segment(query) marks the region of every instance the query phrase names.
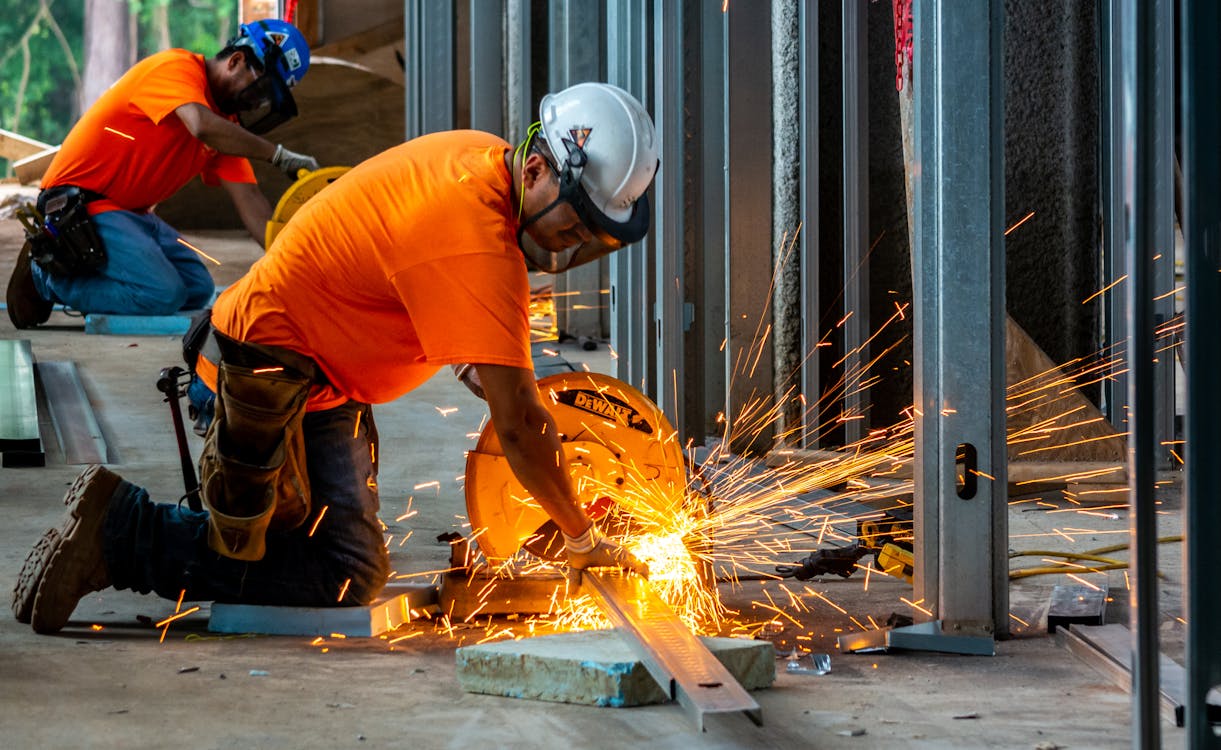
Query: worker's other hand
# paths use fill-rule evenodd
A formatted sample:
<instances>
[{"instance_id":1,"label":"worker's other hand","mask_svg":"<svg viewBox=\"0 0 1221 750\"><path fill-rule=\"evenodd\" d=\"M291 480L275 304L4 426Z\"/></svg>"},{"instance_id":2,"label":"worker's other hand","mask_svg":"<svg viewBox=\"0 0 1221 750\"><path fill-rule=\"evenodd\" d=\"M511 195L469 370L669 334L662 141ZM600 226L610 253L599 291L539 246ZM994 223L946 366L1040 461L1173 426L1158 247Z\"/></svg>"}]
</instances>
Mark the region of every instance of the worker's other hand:
<instances>
[{"instance_id":1,"label":"worker's other hand","mask_svg":"<svg viewBox=\"0 0 1221 750\"><path fill-rule=\"evenodd\" d=\"M453 364L451 367L455 375L474 395L483 400L486 400L486 395L477 371L474 366L467 364Z\"/></svg>"},{"instance_id":2,"label":"worker's other hand","mask_svg":"<svg viewBox=\"0 0 1221 750\"><path fill-rule=\"evenodd\" d=\"M649 568L624 547L616 542L603 536L593 523L588 530L579 537L570 537L565 534L564 538L568 561L567 579L571 589L581 586L583 570L591 568L608 567L618 567L638 574L646 578L649 574Z\"/></svg>"},{"instance_id":3,"label":"worker's other hand","mask_svg":"<svg viewBox=\"0 0 1221 750\"><path fill-rule=\"evenodd\" d=\"M298 177L300 170L315 171L319 169L319 163L314 157L285 149L282 145L277 145L276 150L271 160L272 164L283 171L290 179L295 181Z\"/></svg>"}]
</instances>

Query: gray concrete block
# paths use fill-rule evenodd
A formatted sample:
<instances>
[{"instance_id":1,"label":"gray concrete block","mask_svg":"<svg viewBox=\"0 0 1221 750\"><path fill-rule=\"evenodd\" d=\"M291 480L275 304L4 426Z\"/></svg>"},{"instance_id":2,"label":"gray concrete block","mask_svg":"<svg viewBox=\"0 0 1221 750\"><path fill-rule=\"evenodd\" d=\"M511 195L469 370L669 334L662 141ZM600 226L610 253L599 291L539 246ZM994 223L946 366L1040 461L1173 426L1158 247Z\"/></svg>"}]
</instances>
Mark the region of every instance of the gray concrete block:
<instances>
[{"instance_id":1,"label":"gray concrete block","mask_svg":"<svg viewBox=\"0 0 1221 750\"><path fill-rule=\"evenodd\" d=\"M392 630L411 620L410 610L435 604L437 600L437 587L424 584L400 583L387 585L379 599L370 605L361 607L293 607L216 603L212 605L208 628L210 632L231 633L252 633L274 635L325 636L336 632L349 637L373 637Z\"/></svg>"},{"instance_id":2,"label":"gray concrete block","mask_svg":"<svg viewBox=\"0 0 1221 750\"><path fill-rule=\"evenodd\" d=\"M460 686L466 692L587 705L622 707L662 703L669 699L620 635L612 630L557 634L463 647L456 650L457 675ZM747 690L769 687L775 680L775 653L771 642L719 637L701 637L702 642Z\"/></svg>"}]
</instances>

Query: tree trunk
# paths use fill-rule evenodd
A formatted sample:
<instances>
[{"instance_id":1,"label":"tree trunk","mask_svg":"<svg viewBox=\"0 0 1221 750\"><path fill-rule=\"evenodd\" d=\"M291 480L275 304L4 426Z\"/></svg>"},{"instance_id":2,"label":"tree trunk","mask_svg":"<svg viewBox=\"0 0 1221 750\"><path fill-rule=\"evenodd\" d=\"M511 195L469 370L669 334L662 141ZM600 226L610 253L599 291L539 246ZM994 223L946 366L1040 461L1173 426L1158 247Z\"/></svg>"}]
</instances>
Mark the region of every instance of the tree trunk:
<instances>
[{"instance_id":1,"label":"tree trunk","mask_svg":"<svg viewBox=\"0 0 1221 750\"><path fill-rule=\"evenodd\" d=\"M85 0L84 47L84 74L79 95L80 111L84 111L121 76L134 61L134 46L129 24L129 5L127 0Z\"/></svg>"},{"instance_id":2,"label":"tree trunk","mask_svg":"<svg viewBox=\"0 0 1221 750\"><path fill-rule=\"evenodd\" d=\"M153 30L156 40L156 49L159 51L169 49L173 46L172 44L168 16L168 2L159 2L152 7L152 20Z\"/></svg>"}]
</instances>

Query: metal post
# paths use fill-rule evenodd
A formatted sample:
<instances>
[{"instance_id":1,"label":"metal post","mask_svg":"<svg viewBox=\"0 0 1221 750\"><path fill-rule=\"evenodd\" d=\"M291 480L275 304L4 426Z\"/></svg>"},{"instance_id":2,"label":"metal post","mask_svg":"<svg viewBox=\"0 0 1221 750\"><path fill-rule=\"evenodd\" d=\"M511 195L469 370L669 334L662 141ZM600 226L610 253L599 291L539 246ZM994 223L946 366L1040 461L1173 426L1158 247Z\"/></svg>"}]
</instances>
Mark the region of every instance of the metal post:
<instances>
[{"instance_id":1,"label":"metal post","mask_svg":"<svg viewBox=\"0 0 1221 750\"><path fill-rule=\"evenodd\" d=\"M580 82L602 80L601 38L602 20L597 3L576 3L565 0L551 0L549 4L549 88L554 92ZM601 271L608 261L602 260L558 275L554 282L557 323L560 332L574 337L600 338L603 333L604 302L602 294ZM606 326L609 333L609 313Z\"/></svg>"},{"instance_id":2,"label":"metal post","mask_svg":"<svg viewBox=\"0 0 1221 750\"><path fill-rule=\"evenodd\" d=\"M1103 155L1103 162L1108 165L1109 182L1104 187L1103 201L1103 284L1104 288L1127 277L1129 271L1122 244L1125 230L1122 169L1118 168L1123 164L1122 111L1122 63L1125 51L1122 36L1122 14L1117 6L1122 0L1102 0L1101 31L1107 52L1102 78L1104 98L1101 116L1104 122L1105 142L1110 147ZM1106 354L1118 361L1125 356L1129 338L1126 296L1120 291L1113 289L1104 295L1104 310ZM1114 367L1111 375L1103 384L1104 405L1110 421L1121 431L1127 431L1128 373L1124 367Z\"/></svg>"},{"instance_id":3,"label":"metal post","mask_svg":"<svg viewBox=\"0 0 1221 750\"><path fill-rule=\"evenodd\" d=\"M685 412L681 389L686 380L684 364L684 334L689 326L686 316L683 252L684 246L683 154L684 148L683 96L684 92L683 67L684 14L680 0L656 0L654 7L655 98L654 117L658 135L661 164L655 190L654 236L656 241L655 276L656 373L654 387L658 403L674 425L683 427Z\"/></svg>"},{"instance_id":4,"label":"metal post","mask_svg":"<svg viewBox=\"0 0 1221 750\"><path fill-rule=\"evenodd\" d=\"M845 394L843 401L845 443L857 442L865 435L865 392L852 386L864 377L861 368L870 360L864 346L869 334L868 183L868 3L864 0L843 0L843 155L843 326L841 334Z\"/></svg>"},{"instance_id":5,"label":"metal post","mask_svg":"<svg viewBox=\"0 0 1221 750\"><path fill-rule=\"evenodd\" d=\"M726 250L726 189L726 101L724 95L726 83L725 30L722 5L698 1L700 56L698 60L699 118L695 127L701 180L697 186L699 215L689 219L698 222L698 247L701 288L695 316L702 338L697 342L701 355L698 368L703 388L702 410L704 434L721 436L724 427L715 420L725 410L727 387L724 347L726 327L726 285L724 277Z\"/></svg>"},{"instance_id":6,"label":"metal post","mask_svg":"<svg viewBox=\"0 0 1221 750\"><path fill-rule=\"evenodd\" d=\"M505 92L503 26L505 14L504 0L469 0L470 43L471 119L471 128L498 134L504 133L504 106Z\"/></svg>"},{"instance_id":7,"label":"metal post","mask_svg":"<svg viewBox=\"0 0 1221 750\"><path fill-rule=\"evenodd\" d=\"M1003 183L1003 0L966 4L940 0L925 0L914 7L914 95L918 168L914 186L916 233L915 322L916 486L916 603L930 619L913 626L840 638L840 647L848 651L871 646L978 654L993 654L995 633L1003 630L1007 615L1007 525L1005 415Z\"/></svg>"},{"instance_id":8,"label":"metal post","mask_svg":"<svg viewBox=\"0 0 1221 750\"><path fill-rule=\"evenodd\" d=\"M797 0L772 0L772 77L773 142L779 144L772 160L772 223L773 313L774 397L777 404L777 439L787 445L800 446L803 421L800 387L802 351L801 258L797 250L801 208L801 164L798 152L801 135L800 120L801 104L805 95L800 86L800 10L802 3Z\"/></svg>"},{"instance_id":9,"label":"metal post","mask_svg":"<svg viewBox=\"0 0 1221 750\"><path fill-rule=\"evenodd\" d=\"M653 239L651 235L642 241L610 255L611 346L615 349L615 376L650 394L651 380L647 374L653 371L652 317L649 306L650 250ZM653 40L649 26L649 6L653 0L607 0L607 80L634 95L648 108L651 100L649 94L651 68L648 53ZM651 199L657 195L655 187Z\"/></svg>"},{"instance_id":10,"label":"metal post","mask_svg":"<svg viewBox=\"0 0 1221 750\"><path fill-rule=\"evenodd\" d=\"M506 0L506 88L507 140L515 144L523 140L529 125L537 119L532 96L531 79L532 60L531 49L531 35L530 0Z\"/></svg>"},{"instance_id":11,"label":"metal post","mask_svg":"<svg viewBox=\"0 0 1221 750\"><path fill-rule=\"evenodd\" d=\"M1158 250L1155 193L1159 185L1156 172L1159 135L1156 98L1158 72L1155 48L1163 26L1171 20L1157 13L1157 3L1123 0L1120 6L1121 40L1122 163L1125 228L1123 245L1129 277L1126 284L1129 386L1128 413L1131 549L1130 570L1134 577L1131 590L1132 676L1132 736L1135 747L1160 748L1156 557L1157 553L1157 523L1154 493L1156 434L1153 351L1153 256Z\"/></svg>"},{"instance_id":12,"label":"metal post","mask_svg":"<svg viewBox=\"0 0 1221 750\"><path fill-rule=\"evenodd\" d=\"M727 73L725 80L725 140L726 190L725 194L726 248L724 271L727 327L724 347L727 387L725 417L732 428L730 449L735 453L764 452L772 447L772 427L757 423L771 408L773 393L773 366L770 337L771 237L771 163L772 155L770 87L759 82L770 81L770 57L763 52L770 49L770 17L765 7L731 3L722 15Z\"/></svg>"},{"instance_id":13,"label":"metal post","mask_svg":"<svg viewBox=\"0 0 1221 750\"><path fill-rule=\"evenodd\" d=\"M1221 50L1216 43L1216 32L1221 26L1221 7L1213 0L1181 0L1182 97L1181 126L1185 203L1183 222L1188 293L1186 311L1186 497L1183 524L1186 541L1186 726L1188 748L1221 748L1221 740L1209 721L1206 699L1209 689L1221 689L1221 601L1217 596L1216 574L1221 568L1221 547L1215 543L1216 530L1221 528L1221 393L1216 386L1216 373L1221 371L1221 349L1215 344L1217 322L1221 320L1221 180L1221 152L1217 150L1216 134L1221 131L1221 85L1216 72L1221 69Z\"/></svg>"},{"instance_id":14,"label":"metal post","mask_svg":"<svg viewBox=\"0 0 1221 750\"><path fill-rule=\"evenodd\" d=\"M1173 12L1174 0L1150 0L1157 18L1162 19L1152 36L1153 50L1150 113L1152 151L1150 155L1151 185L1150 203L1151 239L1150 305L1156 331L1170 322L1175 312L1175 262L1174 87L1175 74ZM1153 402L1154 456L1156 470L1170 467L1170 441L1175 440L1175 356L1168 342L1154 340Z\"/></svg>"},{"instance_id":15,"label":"metal post","mask_svg":"<svg viewBox=\"0 0 1221 750\"><path fill-rule=\"evenodd\" d=\"M803 429L806 447L816 447L820 422L819 398L821 393L819 350L816 345L820 339L819 321L821 315L819 295L819 84L818 46L819 38L818 8L816 4L801 2L799 20L801 93L800 114L800 152L801 232L800 239L802 299L802 370L801 391L806 400Z\"/></svg>"},{"instance_id":16,"label":"metal post","mask_svg":"<svg viewBox=\"0 0 1221 750\"><path fill-rule=\"evenodd\" d=\"M454 125L455 95L454 56L454 13L453 0L406 0L405 10L404 77L407 96L406 135L408 139L428 133L452 129Z\"/></svg>"}]
</instances>

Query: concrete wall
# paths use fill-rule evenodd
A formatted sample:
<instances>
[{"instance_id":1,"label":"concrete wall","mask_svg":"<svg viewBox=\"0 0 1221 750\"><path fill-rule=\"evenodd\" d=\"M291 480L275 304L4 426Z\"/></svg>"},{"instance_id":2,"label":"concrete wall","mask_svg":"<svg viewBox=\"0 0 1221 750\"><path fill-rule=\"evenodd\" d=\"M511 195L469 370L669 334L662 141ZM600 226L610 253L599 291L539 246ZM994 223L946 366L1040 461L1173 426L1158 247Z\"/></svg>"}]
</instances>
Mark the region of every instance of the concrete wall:
<instances>
[{"instance_id":1,"label":"concrete wall","mask_svg":"<svg viewBox=\"0 0 1221 750\"><path fill-rule=\"evenodd\" d=\"M1067 1L1033 4L1014 0L1006 4L1005 51L1006 81L1006 214L1009 227L1033 210L1036 216L1006 237L1007 304L1010 314L1057 363L1098 351L1099 303L1080 304L1099 288L1098 113L1097 29L1094 4ZM895 313L895 303L911 302L912 289L898 101L895 83L893 19L890 2L869 4L869 214L871 323L874 328ZM820 238L822 270L823 330L841 318L842 267L841 72L840 5L820 3L821 54L820 111ZM911 316L878 340L879 346L907 337L878 367L884 381L871 389L872 425L893 424L900 410L911 403ZM823 383L837 379L827 365L842 356L836 342L833 356L823 356Z\"/></svg>"},{"instance_id":2,"label":"concrete wall","mask_svg":"<svg viewBox=\"0 0 1221 750\"><path fill-rule=\"evenodd\" d=\"M1038 4L1013 0L1006 1L1005 50L1006 82L1006 213L1009 227L1033 210L1036 216L1006 236L1007 303L1011 315L1057 363L1093 353L1099 349L1098 326L1101 301L1081 302L1101 288L1098 257L1099 217L1098 175L1099 91L1096 3L1071 0Z\"/></svg>"}]
</instances>

